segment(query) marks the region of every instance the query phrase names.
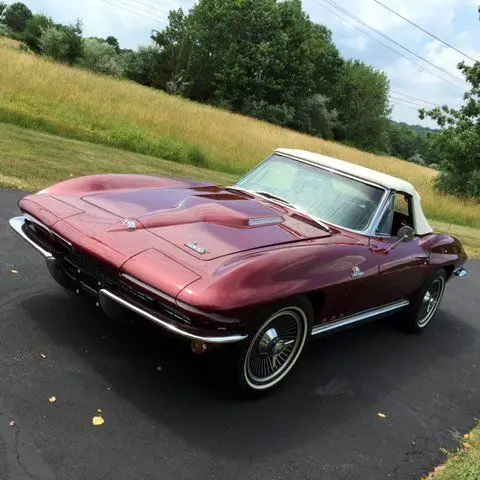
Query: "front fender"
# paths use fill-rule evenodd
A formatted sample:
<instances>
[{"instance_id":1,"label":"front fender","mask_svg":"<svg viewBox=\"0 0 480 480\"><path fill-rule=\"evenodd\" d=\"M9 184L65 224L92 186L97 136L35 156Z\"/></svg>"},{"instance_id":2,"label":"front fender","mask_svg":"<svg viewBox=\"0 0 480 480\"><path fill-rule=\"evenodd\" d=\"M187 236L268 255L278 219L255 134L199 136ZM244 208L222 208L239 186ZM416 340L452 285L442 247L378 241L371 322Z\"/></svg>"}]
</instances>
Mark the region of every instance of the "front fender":
<instances>
[{"instance_id":1,"label":"front fender","mask_svg":"<svg viewBox=\"0 0 480 480\"><path fill-rule=\"evenodd\" d=\"M353 267L358 266L364 273L365 277L376 274L378 270L377 264L370 261L367 256L367 250L363 244L327 244L319 245L313 243L309 245L294 246L279 248L238 256L228 260L218 266L211 275L205 276L191 284L181 291L177 298L180 301L206 311L231 310L261 304L275 302L282 299L319 290L324 290L336 285L343 284L347 285L353 280L351 274Z\"/></svg>"}]
</instances>

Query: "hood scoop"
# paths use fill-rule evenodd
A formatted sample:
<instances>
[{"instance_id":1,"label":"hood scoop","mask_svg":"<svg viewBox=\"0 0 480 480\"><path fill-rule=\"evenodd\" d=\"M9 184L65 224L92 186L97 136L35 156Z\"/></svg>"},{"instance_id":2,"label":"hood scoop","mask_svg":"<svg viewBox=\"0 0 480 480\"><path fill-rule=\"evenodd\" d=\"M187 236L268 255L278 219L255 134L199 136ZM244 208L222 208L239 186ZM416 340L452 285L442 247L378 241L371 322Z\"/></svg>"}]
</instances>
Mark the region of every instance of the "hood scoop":
<instances>
[{"instance_id":1,"label":"hood scoop","mask_svg":"<svg viewBox=\"0 0 480 480\"><path fill-rule=\"evenodd\" d=\"M110 226L110 234L114 235L125 230L135 244L137 236L145 232L155 235L167 241L187 253L203 260L208 260L243 251L330 236L330 234L301 217L295 218L289 209L264 200L226 191L220 188L211 189L207 192L194 188L167 188L112 192L83 197L83 200L117 216L115 224ZM129 230L129 224L136 224L136 230Z\"/></svg>"}]
</instances>

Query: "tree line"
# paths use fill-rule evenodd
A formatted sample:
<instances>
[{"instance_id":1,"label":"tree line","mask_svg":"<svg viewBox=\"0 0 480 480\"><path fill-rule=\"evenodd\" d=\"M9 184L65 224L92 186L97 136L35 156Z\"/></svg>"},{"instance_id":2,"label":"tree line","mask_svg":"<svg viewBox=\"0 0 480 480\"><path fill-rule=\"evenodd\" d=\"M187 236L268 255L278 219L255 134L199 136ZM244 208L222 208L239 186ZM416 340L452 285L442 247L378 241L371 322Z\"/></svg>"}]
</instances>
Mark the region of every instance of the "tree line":
<instances>
[{"instance_id":1,"label":"tree line","mask_svg":"<svg viewBox=\"0 0 480 480\"><path fill-rule=\"evenodd\" d=\"M200 0L186 13L181 9L170 12L166 29L152 32L150 45L139 47L136 51L120 48L117 38L83 38L81 21L71 25L57 24L47 15L33 14L25 4L18 2L7 6L0 2L0 35L8 35L22 41L29 50L67 64L80 66L102 74L124 77L149 87L155 88L199 102L206 103L329 140L334 140L371 152L386 154L442 169L441 179L450 174L445 162L450 158L436 132L420 133L405 124L390 121L389 82L385 73L359 60L345 60L333 42L331 31L324 26L311 21L298 0ZM439 180L438 187L462 193L447 186L445 180ZM431 112L432 118L440 118L438 112Z\"/></svg>"}]
</instances>

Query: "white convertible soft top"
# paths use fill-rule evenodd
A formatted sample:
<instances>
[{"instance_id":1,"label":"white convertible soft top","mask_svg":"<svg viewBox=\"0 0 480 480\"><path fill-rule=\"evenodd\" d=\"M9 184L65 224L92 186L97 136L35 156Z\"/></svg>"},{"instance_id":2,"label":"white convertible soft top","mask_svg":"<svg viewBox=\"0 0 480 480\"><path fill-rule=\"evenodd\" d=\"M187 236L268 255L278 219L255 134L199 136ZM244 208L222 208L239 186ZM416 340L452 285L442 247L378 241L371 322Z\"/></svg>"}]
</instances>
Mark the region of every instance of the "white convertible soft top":
<instances>
[{"instance_id":1,"label":"white convertible soft top","mask_svg":"<svg viewBox=\"0 0 480 480\"><path fill-rule=\"evenodd\" d=\"M383 187L387 189L408 194L413 198L413 205L414 227L417 235L425 235L433 231L424 215L421 205L420 197L416 190L410 183L398 178L364 167L348 162L319 154L297 149L291 149L277 148L276 153L306 161L312 163L368 181Z\"/></svg>"}]
</instances>

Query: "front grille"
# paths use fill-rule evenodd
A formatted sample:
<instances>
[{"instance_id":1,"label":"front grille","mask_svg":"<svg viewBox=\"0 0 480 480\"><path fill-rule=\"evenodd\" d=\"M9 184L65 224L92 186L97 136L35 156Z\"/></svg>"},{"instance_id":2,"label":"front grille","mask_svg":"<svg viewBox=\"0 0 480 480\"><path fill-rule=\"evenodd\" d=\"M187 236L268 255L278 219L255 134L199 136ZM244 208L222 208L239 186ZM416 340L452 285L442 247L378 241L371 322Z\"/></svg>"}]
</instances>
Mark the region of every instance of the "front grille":
<instances>
[{"instance_id":1,"label":"front grille","mask_svg":"<svg viewBox=\"0 0 480 480\"><path fill-rule=\"evenodd\" d=\"M52 254L65 274L77 289L81 289L96 298L100 289L106 289L136 303L140 307L148 309L153 313L162 314L173 321L191 325L191 320L178 312L173 308L158 301L154 298L130 285L122 280L116 268L112 267L76 250L67 240L61 238L45 227L27 219L25 223L24 231L33 241Z\"/></svg>"}]
</instances>

